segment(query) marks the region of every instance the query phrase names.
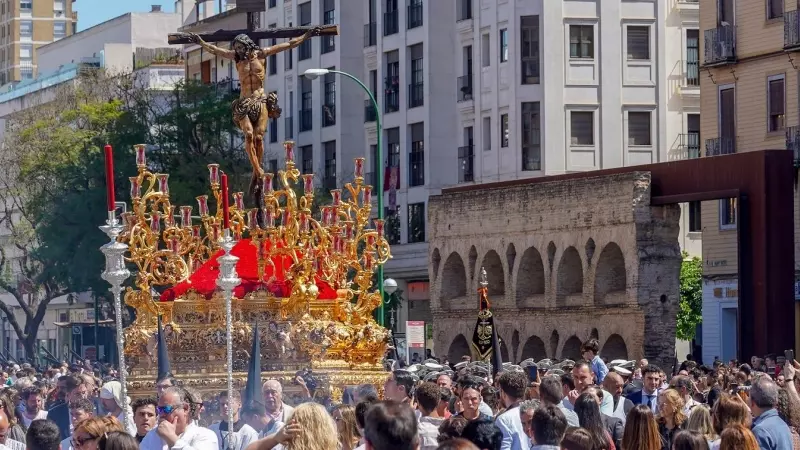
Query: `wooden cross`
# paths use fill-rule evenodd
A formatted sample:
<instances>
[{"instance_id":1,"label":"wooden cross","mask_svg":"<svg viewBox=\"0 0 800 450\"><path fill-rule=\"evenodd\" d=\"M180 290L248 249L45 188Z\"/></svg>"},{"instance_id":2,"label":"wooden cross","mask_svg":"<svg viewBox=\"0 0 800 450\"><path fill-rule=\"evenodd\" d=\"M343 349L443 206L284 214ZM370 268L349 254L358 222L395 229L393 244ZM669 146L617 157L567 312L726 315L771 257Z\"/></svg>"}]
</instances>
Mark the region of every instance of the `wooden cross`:
<instances>
[{"instance_id":1,"label":"wooden cross","mask_svg":"<svg viewBox=\"0 0 800 450\"><path fill-rule=\"evenodd\" d=\"M281 39L299 37L315 27L309 26L301 26L299 27L277 28L262 29L253 31L249 31L245 29L237 30L221 30L210 32L196 33L206 42L228 42L233 41L235 37L241 34L246 34L253 40L257 42L261 39ZM189 33L182 33L171 33L167 36L169 45L190 44ZM339 25L322 25L320 36L335 36L339 35Z\"/></svg>"}]
</instances>

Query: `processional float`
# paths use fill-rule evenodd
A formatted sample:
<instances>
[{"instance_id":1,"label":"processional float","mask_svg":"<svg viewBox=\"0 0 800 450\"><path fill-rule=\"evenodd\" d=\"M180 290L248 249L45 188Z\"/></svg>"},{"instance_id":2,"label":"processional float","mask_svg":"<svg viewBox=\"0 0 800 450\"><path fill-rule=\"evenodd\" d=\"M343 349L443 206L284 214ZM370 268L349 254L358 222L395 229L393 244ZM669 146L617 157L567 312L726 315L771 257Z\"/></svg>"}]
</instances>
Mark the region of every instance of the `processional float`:
<instances>
[{"instance_id":1,"label":"processional float","mask_svg":"<svg viewBox=\"0 0 800 450\"><path fill-rule=\"evenodd\" d=\"M208 195L197 196L197 217L189 205L177 207L170 202L168 174L152 173L148 168L144 144L134 147L138 173L130 178L131 207L115 202L113 182L109 183L108 219L103 229L111 239L102 249L108 260L104 277L111 284L117 320L120 374L124 392L134 397L152 394L156 390L154 359L159 316L172 331L165 334L174 373L185 384L207 395L225 389L243 389L254 330L259 333L262 380L276 378L285 386L284 397L291 397L297 371L311 369L319 383L316 396L339 401L345 388L364 383L382 384L386 375L382 363L390 333L372 318L382 299L373 285L373 271L391 257L383 220L373 219L371 205L372 187L364 183L364 158L356 158L353 182L331 191L331 204L322 206L317 217L311 212L314 190L313 174L301 175L294 162L294 142L285 142L285 169L263 176L260 203L254 208L245 208L243 192L228 193L227 179L217 164L208 164L209 184L216 210L212 213ZM136 310L136 319L122 331L122 285L130 275L129 267L134 272L133 286L124 289L124 303ZM113 181L111 149L106 147L107 175ZM302 193L294 191L301 183Z\"/></svg>"}]
</instances>

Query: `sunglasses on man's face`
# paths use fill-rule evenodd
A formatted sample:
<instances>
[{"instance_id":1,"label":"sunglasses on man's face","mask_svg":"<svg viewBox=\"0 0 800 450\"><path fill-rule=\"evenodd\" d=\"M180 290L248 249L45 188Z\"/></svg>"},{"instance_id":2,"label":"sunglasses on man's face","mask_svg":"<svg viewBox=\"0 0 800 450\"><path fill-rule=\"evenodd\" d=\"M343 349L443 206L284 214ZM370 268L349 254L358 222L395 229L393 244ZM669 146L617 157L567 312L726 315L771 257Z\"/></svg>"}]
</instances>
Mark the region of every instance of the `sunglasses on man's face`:
<instances>
[{"instance_id":1,"label":"sunglasses on man's face","mask_svg":"<svg viewBox=\"0 0 800 450\"><path fill-rule=\"evenodd\" d=\"M168 415L181 408L183 406L181 405L168 405L164 406L157 406L156 410L157 410L158 414L163 415Z\"/></svg>"}]
</instances>

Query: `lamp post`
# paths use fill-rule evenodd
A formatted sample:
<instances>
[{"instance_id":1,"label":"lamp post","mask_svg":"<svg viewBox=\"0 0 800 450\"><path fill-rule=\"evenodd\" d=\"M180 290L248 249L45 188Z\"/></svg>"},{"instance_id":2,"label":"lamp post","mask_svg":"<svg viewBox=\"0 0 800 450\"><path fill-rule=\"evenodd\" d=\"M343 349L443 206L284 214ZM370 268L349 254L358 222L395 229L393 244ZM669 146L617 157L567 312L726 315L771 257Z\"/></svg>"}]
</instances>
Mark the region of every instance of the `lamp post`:
<instances>
[{"instance_id":1,"label":"lamp post","mask_svg":"<svg viewBox=\"0 0 800 450\"><path fill-rule=\"evenodd\" d=\"M383 168L382 126L379 106L375 97L369 88L360 80L356 77L348 73L336 70L322 69L309 69L304 72L304 76L311 80L330 73L342 75L356 82L368 95L373 105L376 115L377 145L376 184L375 188L378 193L377 199L378 219L383 221L384 217L383 199L384 195L383 186L384 186L383 175ZM384 298L384 277L383 266L379 264L377 273L379 290L381 301L379 312L379 324L384 327L384 310L386 302Z\"/></svg>"}]
</instances>

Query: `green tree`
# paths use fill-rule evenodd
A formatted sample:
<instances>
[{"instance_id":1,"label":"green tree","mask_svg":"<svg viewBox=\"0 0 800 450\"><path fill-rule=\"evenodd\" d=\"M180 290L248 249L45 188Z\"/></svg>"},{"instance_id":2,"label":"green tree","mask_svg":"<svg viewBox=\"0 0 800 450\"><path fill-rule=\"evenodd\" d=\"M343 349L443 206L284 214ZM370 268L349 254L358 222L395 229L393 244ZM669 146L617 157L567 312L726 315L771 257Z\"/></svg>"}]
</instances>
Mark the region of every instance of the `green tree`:
<instances>
[{"instance_id":1,"label":"green tree","mask_svg":"<svg viewBox=\"0 0 800 450\"><path fill-rule=\"evenodd\" d=\"M680 296L679 309L677 317L677 338L683 340L689 340L694 339L697 325L702 322L702 261L697 257L691 257L684 251L680 274Z\"/></svg>"}]
</instances>

